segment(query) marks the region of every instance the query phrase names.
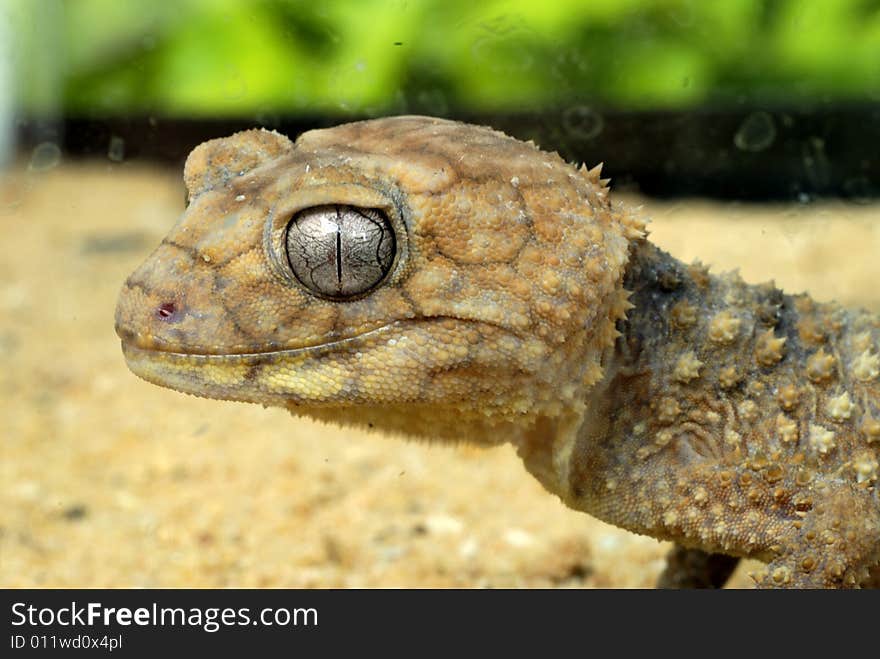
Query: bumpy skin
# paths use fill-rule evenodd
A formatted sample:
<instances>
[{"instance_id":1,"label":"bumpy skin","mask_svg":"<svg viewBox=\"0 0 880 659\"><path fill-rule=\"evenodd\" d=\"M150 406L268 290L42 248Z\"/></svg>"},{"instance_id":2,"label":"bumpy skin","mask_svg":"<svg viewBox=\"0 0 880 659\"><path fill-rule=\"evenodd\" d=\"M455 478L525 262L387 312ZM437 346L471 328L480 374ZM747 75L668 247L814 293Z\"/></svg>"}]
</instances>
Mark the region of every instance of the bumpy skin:
<instances>
[{"instance_id":1,"label":"bumpy skin","mask_svg":"<svg viewBox=\"0 0 880 659\"><path fill-rule=\"evenodd\" d=\"M759 586L828 587L860 585L880 559L880 504L876 487L880 454L880 319L784 294L771 285L748 286L735 275L712 276L700 264L685 266L647 242L642 222L611 202L598 170L574 169L558 157L489 129L425 117L396 117L305 133L294 143L276 133L254 130L201 144L189 157L184 172L191 204L157 250L124 284L115 321L130 369L151 382L201 396L285 406L294 413L422 438L515 445L529 471L568 505L627 529L677 542L663 585L720 585L736 561L713 556L757 557L769 565L755 579ZM297 211L327 203L382 210L395 231L397 251L390 273L376 288L354 300L328 300L312 294L293 277L284 247L286 228Z\"/></svg>"}]
</instances>

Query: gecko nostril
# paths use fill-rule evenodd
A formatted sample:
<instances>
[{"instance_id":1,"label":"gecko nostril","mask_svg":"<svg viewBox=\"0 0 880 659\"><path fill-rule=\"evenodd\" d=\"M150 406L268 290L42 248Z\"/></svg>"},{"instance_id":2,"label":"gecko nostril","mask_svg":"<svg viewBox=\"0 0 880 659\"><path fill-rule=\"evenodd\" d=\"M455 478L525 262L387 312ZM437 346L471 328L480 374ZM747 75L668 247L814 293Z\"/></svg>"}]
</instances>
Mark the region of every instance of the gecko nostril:
<instances>
[{"instance_id":1,"label":"gecko nostril","mask_svg":"<svg viewBox=\"0 0 880 659\"><path fill-rule=\"evenodd\" d=\"M156 307L156 316L161 320L172 322L178 319L178 310L176 304L173 302L165 302Z\"/></svg>"}]
</instances>

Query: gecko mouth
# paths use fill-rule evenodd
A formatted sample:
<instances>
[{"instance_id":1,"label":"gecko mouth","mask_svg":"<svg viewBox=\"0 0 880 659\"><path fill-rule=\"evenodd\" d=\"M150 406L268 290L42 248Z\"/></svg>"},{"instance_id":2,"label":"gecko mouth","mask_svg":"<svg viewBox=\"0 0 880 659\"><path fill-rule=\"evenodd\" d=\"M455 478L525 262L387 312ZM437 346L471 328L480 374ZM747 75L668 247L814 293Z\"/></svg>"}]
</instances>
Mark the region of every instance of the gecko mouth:
<instances>
[{"instance_id":1,"label":"gecko mouth","mask_svg":"<svg viewBox=\"0 0 880 659\"><path fill-rule=\"evenodd\" d=\"M339 340L299 346L293 348L227 352L206 352L198 350L180 350L167 345L154 344L140 336L132 336L118 332L124 354L155 355L158 359L163 355L176 358L188 358L194 360L216 361L221 360L225 361L252 358L263 358L270 361L274 357L278 358L325 351L337 351L344 350L373 336L378 336L400 327L404 324L401 320Z\"/></svg>"},{"instance_id":2,"label":"gecko mouth","mask_svg":"<svg viewBox=\"0 0 880 659\"><path fill-rule=\"evenodd\" d=\"M120 338L123 351L147 355L165 355L183 358L214 360L229 360L262 357L268 360L301 354L315 354L325 351L343 351L354 347L375 337L398 330L434 322L442 322L467 323L492 328L498 331L519 337L520 333L498 323L478 319L448 315L421 317L417 319L399 320L341 339L311 344L306 344L291 348L275 348L248 350L236 350L228 352L212 352L196 347L180 349L170 344L159 343L150 337L127 331L117 325L116 332Z\"/></svg>"},{"instance_id":3,"label":"gecko mouth","mask_svg":"<svg viewBox=\"0 0 880 659\"><path fill-rule=\"evenodd\" d=\"M150 383L201 397L259 403L266 405L316 405L332 406L382 402L406 402L427 395L421 386L407 386L408 382L425 382L441 373L461 369L476 373L479 360L476 335L492 336L494 340L511 332L487 324L480 330L471 333L475 342L461 341L461 325L475 322L443 316L416 320L396 321L351 337L318 345L271 351L227 354L196 354L144 347L123 339L122 349L128 366L133 373ZM456 324L437 327L437 323L451 322Z\"/></svg>"},{"instance_id":4,"label":"gecko mouth","mask_svg":"<svg viewBox=\"0 0 880 659\"><path fill-rule=\"evenodd\" d=\"M367 347L385 344L390 336L400 336L402 323L396 322L343 340L290 349L249 353L215 354L188 353L144 347L123 339L122 350L128 367L134 374L150 383L200 397L267 404L344 400L340 393L353 388L353 382L345 382L343 364L358 358Z\"/></svg>"}]
</instances>

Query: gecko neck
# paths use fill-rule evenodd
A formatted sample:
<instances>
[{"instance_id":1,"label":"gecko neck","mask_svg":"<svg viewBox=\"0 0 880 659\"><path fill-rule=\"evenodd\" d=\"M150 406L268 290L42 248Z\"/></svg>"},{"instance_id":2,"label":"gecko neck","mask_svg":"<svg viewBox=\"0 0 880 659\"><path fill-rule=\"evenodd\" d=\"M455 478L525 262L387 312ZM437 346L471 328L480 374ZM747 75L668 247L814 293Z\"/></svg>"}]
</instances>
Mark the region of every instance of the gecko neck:
<instances>
[{"instance_id":1,"label":"gecko neck","mask_svg":"<svg viewBox=\"0 0 880 659\"><path fill-rule=\"evenodd\" d=\"M674 347L670 345L670 317L681 315L679 322L685 328L695 325L710 312L720 292L711 290L712 279L701 265L687 266L646 240L634 240L620 286L630 292L629 301L633 306L624 318L617 321L618 337L614 345L606 350L602 359L603 378L587 392L585 405L580 413L553 419L543 419L527 434L517 449L526 466L546 488L571 504L569 488L571 465L579 457L575 454L576 446L587 435L601 442L617 431L612 427L624 409L631 424L642 421L652 414L650 399L661 386L660 381L665 377Z\"/></svg>"},{"instance_id":2,"label":"gecko neck","mask_svg":"<svg viewBox=\"0 0 880 659\"><path fill-rule=\"evenodd\" d=\"M880 376L880 360L876 353L878 316L862 311L846 311L834 304L820 304L805 295L786 295L772 284L747 285L735 272L711 277L701 264L687 266L645 241L633 245L623 282L634 306L617 326L621 334L603 359L603 378L589 391L580 423L557 426L532 435L519 451L530 471L548 488L573 507L630 530L661 535L653 525L659 513L639 498L638 483L649 481L671 491L677 486L672 474L747 465L756 474L777 465L804 465L792 478L803 478L817 470L861 470L858 475L865 484L876 478L880 429L876 383Z\"/></svg>"}]
</instances>

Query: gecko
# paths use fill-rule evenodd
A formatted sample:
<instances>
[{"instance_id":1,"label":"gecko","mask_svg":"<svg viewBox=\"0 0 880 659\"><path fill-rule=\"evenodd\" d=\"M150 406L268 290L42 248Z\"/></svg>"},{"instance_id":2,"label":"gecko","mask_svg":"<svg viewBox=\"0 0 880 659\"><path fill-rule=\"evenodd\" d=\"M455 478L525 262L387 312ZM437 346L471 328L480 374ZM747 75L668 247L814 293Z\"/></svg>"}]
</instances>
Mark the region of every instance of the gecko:
<instances>
[{"instance_id":1,"label":"gecko","mask_svg":"<svg viewBox=\"0 0 880 659\"><path fill-rule=\"evenodd\" d=\"M876 584L880 559L880 503L877 486L880 438L880 316L782 292L772 283L746 284L737 273L715 274L699 262L685 264L653 245L638 212L612 200L601 165L588 169L492 129L432 117L403 116L356 122L304 133L295 140L259 128L199 144L184 163L187 208L155 251L128 277L119 296L114 323L128 367L146 381L198 396L284 407L295 415L422 440L492 446L511 443L530 474L567 505L624 529L675 543L658 583L662 587L721 587L742 557L758 559L764 565L751 575L758 588L856 587Z\"/></svg>"}]
</instances>

